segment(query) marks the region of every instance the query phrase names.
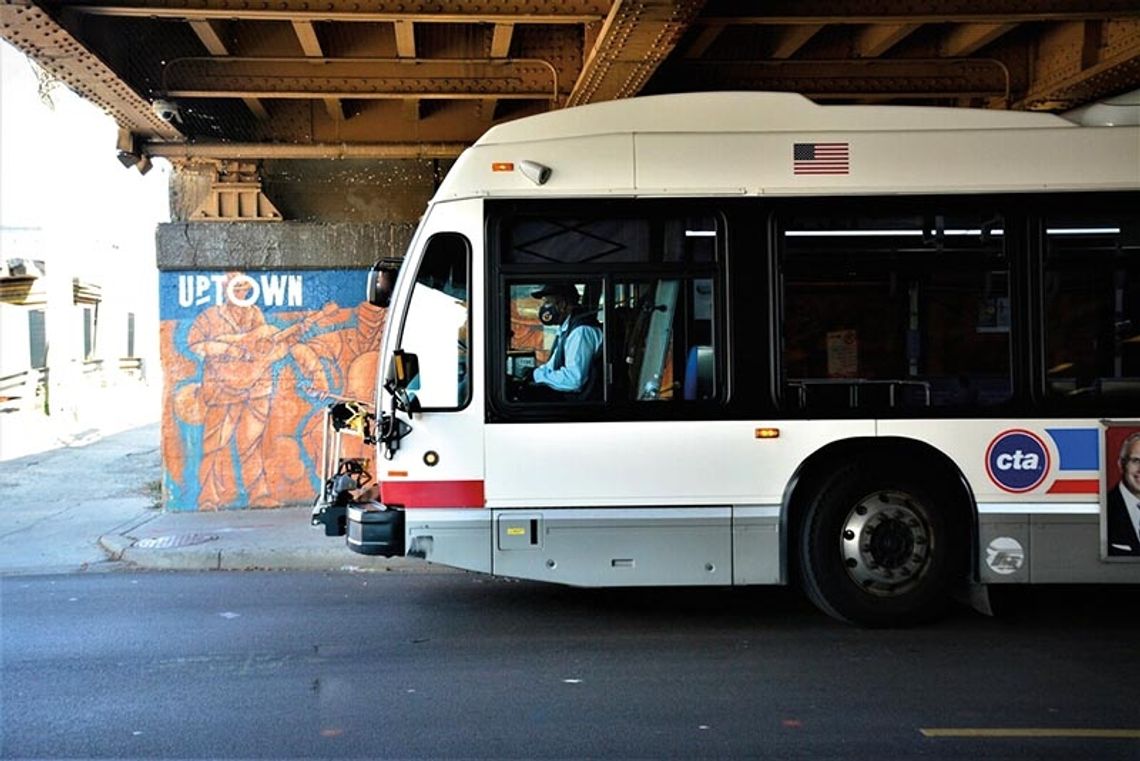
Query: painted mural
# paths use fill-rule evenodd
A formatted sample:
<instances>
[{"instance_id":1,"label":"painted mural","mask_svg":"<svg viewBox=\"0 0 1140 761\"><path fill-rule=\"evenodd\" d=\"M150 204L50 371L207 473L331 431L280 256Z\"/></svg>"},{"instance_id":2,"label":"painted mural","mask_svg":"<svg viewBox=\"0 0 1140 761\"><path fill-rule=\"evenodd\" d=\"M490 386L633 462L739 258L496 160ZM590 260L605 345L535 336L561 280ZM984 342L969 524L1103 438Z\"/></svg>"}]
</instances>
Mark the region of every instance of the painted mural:
<instances>
[{"instance_id":1,"label":"painted mural","mask_svg":"<svg viewBox=\"0 0 1140 761\"><path fill-rule=\"evenodd\" d=\"M312 503L318 492L323 411L333 399L373 400L379 344L386 312L363 302L365 270L284 270L249 272L163 272L160 281L161 332L165 398L162 434L166 507L172 510L212 510L249 507L262 508ZM359 439L350 441L342 456L371 456Z\"/></svg>"}]
</instances>

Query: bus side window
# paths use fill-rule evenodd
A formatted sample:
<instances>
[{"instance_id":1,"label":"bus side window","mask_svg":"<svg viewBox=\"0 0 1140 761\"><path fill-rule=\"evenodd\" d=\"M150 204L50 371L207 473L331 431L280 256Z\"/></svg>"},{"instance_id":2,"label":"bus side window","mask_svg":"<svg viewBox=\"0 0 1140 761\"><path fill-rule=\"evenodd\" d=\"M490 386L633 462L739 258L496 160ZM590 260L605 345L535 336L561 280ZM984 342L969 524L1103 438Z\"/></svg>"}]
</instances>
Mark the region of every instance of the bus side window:
<instances>
[{"instance_id":1,"label":"bus side window","mask_svg":"<svg viewBox=\"0 0 1140 761\"><path fill-rule=\"evenodd\" d=\"M1064 404L1135 402L1140 398L1140 214L1133 211L1125 213L1055 214L1045 219L1045 365L1046 393Z\"/></svg>"},{"instance_id":2,"label":"bus side window","mask_svg":"<svg viewBox=\"0 0 1140 761\"><path fill-rule=\"evenodd\" d=\"M581 280L552 279L508 284L506 386L509 400L523 402L599 402L604 400L604 308L600 301L602 286L599 279Z\"/></svg>"},{"instance_id":3,"label":"bus side window","mask_svg":"<svg viewBox=\"0 0 1140 761\"><path fill-rule=\"evenodd\" d=\"M716 396L715 357L713 345L713 286L711 278L675 279L662 278L620 282L615 285L614 312L620 316L622 347L614 375L615 396L636 401L708 400Z\"/></svg>"},{"instance_id":4,"label":"bus side window","mask_svg":"<svg viewBox=\"0 0 1140 761\"><path fill-rule=\"evenodd\" d=\"M824 214L793 215L783 221L780 240L784 314L783 333L784 407L807 411L914 409L935 407L969 409L1000 404L1012 397L1009 266L1001 216L987 211L946 211L936 207L896 213L856 207L831 209Z\"/></svg>"},{"instance_id":5,"label":"bus side window","mask_svg":"<svg viewBox=\"0 0 1140 761\"><path fill-rule=\"evenodd\" d=\"M643 417L654 407L668 418L671 405L641 405L646 402L719 400L725 384L719 374L724 361L715 347L719 309L717 288L724 238L721 217L710 213L673 213L671 208L609 216L531 212L505 218L499 238L498 254L502 277L501 329L506 331L505 354L494 361L502 365L506 402L596 402ZM560 308L555 318L546 291L559 291L573 302L572 320ZM577 369L563 370L567 350L576 357ZM589 372L585 371L586 347L593 352Z\"/></svg>"}]
</instances>

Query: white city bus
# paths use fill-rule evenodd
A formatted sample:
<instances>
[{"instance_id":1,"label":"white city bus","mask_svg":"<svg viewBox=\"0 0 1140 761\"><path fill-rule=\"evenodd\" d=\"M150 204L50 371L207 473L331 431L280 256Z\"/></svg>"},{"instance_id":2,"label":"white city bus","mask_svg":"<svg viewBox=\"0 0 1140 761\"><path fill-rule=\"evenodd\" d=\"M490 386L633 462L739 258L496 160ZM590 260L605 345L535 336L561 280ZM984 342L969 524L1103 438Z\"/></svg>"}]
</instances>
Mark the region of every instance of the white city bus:
<instances>
[{"instance_id":1,"label":"white city bus","mask_svg":"<svg viewBox=\"0 0 1140 761\"><path fill-rule=\"evenodd\" d=\"M557 111L496 126L460 157L428 206L392 289L380 367L378 464L379 502L347 507L348 547L364 554L404 555L484 573L582 586L799 584L830 615L871 626L928 620L951 594L999 583L1140 583L1140 542L1109 541L1103 504L1119 470L1118 443L1140 421L1140 127L1080 127L1058 116L1036 113L878 106L821 106L792 94L708 93L637 98ZM531 369L549 362L562 321L536 293L569 288L601 339L584 390L532 394Z\"/></svg>"}]
</instances>

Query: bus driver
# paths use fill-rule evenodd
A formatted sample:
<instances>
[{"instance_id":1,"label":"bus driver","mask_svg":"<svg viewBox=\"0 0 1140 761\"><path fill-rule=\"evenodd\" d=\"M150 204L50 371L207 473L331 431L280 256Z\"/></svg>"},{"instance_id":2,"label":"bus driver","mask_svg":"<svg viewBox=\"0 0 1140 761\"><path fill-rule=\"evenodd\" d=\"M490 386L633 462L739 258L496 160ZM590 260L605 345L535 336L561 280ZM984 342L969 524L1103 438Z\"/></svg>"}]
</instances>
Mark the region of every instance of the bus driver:
<instances>
[{"instance_id":1,"label":"bus driver","mask_svg":"<svg viewBox=\"0 0 1140 761\"><path fill-rule=\"evenodd\" d=\"M590 399L600 390L600 362L603 331L594 311L580 306L579 292L572 283L549 283L530 295L543 299L539 312L540 321L545 325L560 325L547 362L526 372L522 396L528 399Z\"/></svg>"}]
</instances>

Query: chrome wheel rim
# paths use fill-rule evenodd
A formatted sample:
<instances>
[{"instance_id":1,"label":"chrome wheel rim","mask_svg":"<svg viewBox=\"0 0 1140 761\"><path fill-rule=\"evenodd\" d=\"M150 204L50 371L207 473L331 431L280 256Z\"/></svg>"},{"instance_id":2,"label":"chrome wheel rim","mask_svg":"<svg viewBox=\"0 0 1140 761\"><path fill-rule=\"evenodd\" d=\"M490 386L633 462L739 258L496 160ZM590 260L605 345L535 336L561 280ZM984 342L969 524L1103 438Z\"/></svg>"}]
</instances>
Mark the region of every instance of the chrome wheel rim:
<instances>
[{"instance_id":1,"label":"chrome wheel rim","mask_svg":"<svg viewBox=\"0 0 1140 761\"><path fill-rule=\"evenodd\" d=\"M876 491L860 500L852 507L841 528L840 549L844 567L850 578L864 591L880 597L901 596L916 587L930 568L932 556L932 536L924 507L910 495L900 491Z\"/></svg>"}]
</instances>

